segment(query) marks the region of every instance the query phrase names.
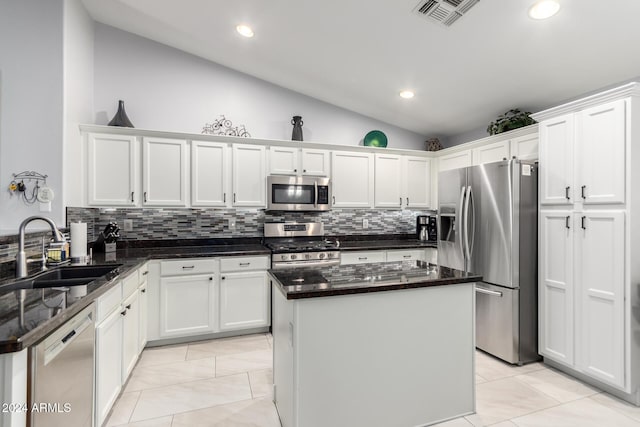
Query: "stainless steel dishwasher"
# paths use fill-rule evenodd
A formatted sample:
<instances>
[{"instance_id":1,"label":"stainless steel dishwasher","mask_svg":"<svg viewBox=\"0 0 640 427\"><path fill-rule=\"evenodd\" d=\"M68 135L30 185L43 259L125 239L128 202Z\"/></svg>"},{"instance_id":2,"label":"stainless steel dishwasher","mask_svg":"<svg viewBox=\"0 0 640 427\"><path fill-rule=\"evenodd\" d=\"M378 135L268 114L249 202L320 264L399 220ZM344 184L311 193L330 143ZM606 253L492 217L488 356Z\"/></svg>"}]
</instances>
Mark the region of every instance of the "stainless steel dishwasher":
<instances>
[{"instance_id":1,"label":"stainless steel dishwasher","mask_svg":"<svg viewBox=\"0 0 640 427\"><path fill-rule=\"evenodd\" d=\"M87 427L93 425L94 364L95 308L93 303L66 322L42 341L30 349L29 356L30 374L28 396L29 413L27 425L33 427Z\"/></svg>"}]
</instances>

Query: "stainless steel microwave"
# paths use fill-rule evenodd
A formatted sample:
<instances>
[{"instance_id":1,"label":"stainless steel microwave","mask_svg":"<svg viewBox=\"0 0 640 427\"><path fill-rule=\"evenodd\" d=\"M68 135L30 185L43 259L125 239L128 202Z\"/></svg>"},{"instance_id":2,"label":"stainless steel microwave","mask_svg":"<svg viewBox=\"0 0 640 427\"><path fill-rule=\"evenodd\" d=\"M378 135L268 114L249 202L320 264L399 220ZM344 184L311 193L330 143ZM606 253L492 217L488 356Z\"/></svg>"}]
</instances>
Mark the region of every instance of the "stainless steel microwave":
<instances>
[{"instance_id":1,"label":"stainless steel microwave","mask_svg":"<svg viewBox=\"0 0 640 427\"><path fill-rule=\"evenodd\" d=\"M326 211L330 210L331 190L330 179L322 177L298 176L280 176L272 175L267 178L267 186L268 200L267 209L278 211Z\"/></svg>"}]
</instances>

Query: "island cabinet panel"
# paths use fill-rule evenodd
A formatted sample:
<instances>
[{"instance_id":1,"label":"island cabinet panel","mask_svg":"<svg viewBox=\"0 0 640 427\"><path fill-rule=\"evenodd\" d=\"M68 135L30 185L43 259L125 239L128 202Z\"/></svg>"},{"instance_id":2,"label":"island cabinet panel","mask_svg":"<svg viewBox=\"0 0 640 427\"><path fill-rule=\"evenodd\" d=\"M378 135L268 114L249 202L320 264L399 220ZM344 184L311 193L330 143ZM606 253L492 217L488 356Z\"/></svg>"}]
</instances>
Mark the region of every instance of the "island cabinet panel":
<instances>
[{"instance_id":1,"label":"island cabinet panel","mask_svg":"<svg viewBox=\"0 0 640 427\"><path fill-rule=\"evenodd\" d=\"M273 285L274 317L273 321L275 401L283 427L324 427L328 426L409 427L428 424L472 413L475 407L474 340L474 283L336 296L287 300L279 288ZM377 372L373 381L371 372Z\"/></svg>"}]
</instances>

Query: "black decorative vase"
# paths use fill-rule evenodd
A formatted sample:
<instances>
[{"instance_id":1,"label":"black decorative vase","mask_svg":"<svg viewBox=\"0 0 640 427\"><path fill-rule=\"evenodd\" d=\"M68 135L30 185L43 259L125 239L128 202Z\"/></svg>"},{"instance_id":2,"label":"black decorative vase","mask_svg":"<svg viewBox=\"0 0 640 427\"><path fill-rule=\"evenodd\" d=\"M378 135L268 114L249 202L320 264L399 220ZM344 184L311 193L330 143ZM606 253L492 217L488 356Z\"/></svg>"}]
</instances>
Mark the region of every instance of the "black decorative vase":
<instances>
[{"instance_id":1,"label":"black decorative vase","mask_svg":"<svg viewBox=\"0 0 640 427\"><path fill-rule=\"evenodd\" d=\"M113 118L108 124L108 126L129 127L133 128L134 127L127 115L125 111L124 104L124 100L119 100L119 104L117 112Z\"/></svg>"},{"instance_id":2,"label":"black decorative vase","mask_svg":"<svg viewBox=\"0 0 640 427\"><path fill-rule=\"evenodd\" d=\"M302 129L303 121L301 116L293 116L291 123L293 125L292 138L293 141L303 141L303 134Z\"/></svg>"}]
</instances>

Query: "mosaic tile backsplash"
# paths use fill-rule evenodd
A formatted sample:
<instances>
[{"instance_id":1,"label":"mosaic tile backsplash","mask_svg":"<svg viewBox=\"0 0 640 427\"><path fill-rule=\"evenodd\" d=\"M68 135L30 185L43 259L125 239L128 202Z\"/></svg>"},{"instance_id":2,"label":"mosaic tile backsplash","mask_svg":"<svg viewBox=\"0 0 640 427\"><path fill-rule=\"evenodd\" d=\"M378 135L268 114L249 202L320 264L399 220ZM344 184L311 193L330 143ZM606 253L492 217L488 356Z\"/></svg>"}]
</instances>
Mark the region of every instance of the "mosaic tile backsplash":
<instances>
[{"instance_id":1,"label":"mosaic tile backsplash","mask_svg":"<svg viewBox=\"0 0 640 427\"><path fill-rule=\"evenodd\" d=\"M426 212L407 210L380 210L344 209L325 212L268 212L258 209L213 209L121 208L109 209L68 207L67 212L67 224L80 221L88 223L88 241L94 241L96 237L110 221L116 221L121 229L120 234L122 238L139 240L154 239L222 238L243 237L263 237L264 222L283 221L296 221L300 222L321 221L325 227L325 235L353 235L396 234L415 233L415 216ZM125 219L133 222L133 231L123 231ZM235 230L228 229L229 219L235 219L236 225ZM362 229L362 219L368 219L369 229Z\"/></svg>"}]
</instances>

